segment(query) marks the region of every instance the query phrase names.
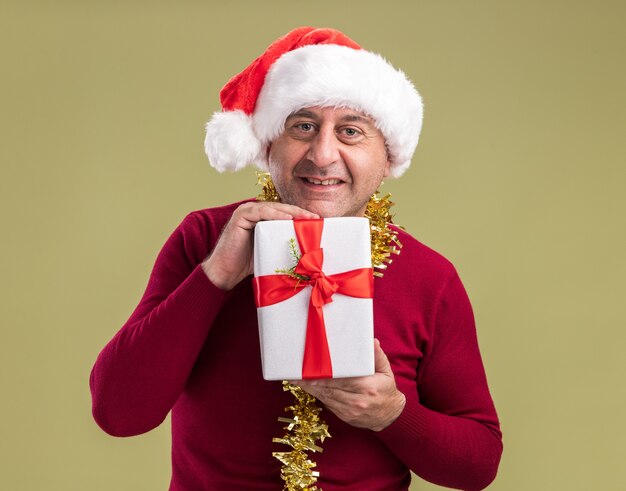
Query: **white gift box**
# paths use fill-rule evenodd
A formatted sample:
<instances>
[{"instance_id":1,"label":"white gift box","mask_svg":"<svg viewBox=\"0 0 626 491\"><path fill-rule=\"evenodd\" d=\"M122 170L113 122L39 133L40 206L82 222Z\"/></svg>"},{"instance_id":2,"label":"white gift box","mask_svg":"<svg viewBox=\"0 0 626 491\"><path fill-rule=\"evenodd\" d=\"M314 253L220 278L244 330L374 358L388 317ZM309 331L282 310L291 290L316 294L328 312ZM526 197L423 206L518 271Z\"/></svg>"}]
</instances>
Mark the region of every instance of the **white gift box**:
<instances>
[{"instance_id":1,"label":"white gift box","mask_svg":"<svg viewBox=\"0 0 626 491\"><path fill-rule=\"evenodd\" d=\"M301 379L309 305L312 287L307 285L288 299L277 303L257 308L263 373L264 380ZM322 308L332 367L332 378L350 377L374 374L373 325L373 298L357 298L335 292L330 303L325 304ZM324 219L320 247L323 251L322 271L327 276L363 268L371 268L370 235L369 221L365 218L350 217ZM254 277L280 274L277 269L287 270L297 263L290 250L290 240L294 239L299 249L293 221L289 220L262 221L256 225L254 244Z\"/></svg>"}]
</instances>

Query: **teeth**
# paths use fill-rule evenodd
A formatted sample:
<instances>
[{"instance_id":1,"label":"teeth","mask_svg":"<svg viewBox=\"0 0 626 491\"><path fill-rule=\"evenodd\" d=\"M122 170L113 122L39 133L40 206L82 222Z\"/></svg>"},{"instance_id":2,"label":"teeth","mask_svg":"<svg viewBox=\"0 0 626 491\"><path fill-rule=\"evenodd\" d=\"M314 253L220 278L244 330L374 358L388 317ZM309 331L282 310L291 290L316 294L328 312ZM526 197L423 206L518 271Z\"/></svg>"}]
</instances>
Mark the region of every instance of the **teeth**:
<instances>
[{"instance_id":1,"label":"teeth","mask_svg":"<svg viewBox=\"0 0 626 491\"><path fill-rule=\"evenodd\" d=\"M326 186L329 185L339 184L341 181L338 179L319 180L311 178L305 178L308 182L313 184Z\"/></svg>"}]
</instances>

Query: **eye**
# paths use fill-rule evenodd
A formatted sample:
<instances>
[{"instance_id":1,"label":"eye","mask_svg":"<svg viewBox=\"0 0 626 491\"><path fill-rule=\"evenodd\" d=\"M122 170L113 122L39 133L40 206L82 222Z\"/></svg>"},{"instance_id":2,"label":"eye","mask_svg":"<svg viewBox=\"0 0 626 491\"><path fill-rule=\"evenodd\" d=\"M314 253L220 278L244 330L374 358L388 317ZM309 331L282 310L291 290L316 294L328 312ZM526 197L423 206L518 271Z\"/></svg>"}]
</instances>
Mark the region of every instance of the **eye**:
<instances>
[{"instance_id":1,"label":"eye","mask_svg":"<svg viewBox=\"0 0 626 491\"><path fill-rule=\"evenodd\" d=\"M309 132L313 130L314 128L313 124L305 122L306 123L300 123L296 125L297 128L304 132Z\"/></svg>"},{"instance_id":2,"label":"eye","mask_svg":"<svg viewBox=\"0 0 626 491\"><path fill-rule=\"evenodd\" d=\"M307 141L315 136L317 132L317 127L315 123L308 121L296 120L288 125L286 131L291 137L300 140L307 140Z\"/></svg>"},{"instance_id":3,"label":"eye","mask_svg":"<svg viewBox=\"0 0 626 491\"><path fill-rule=\"evenodd\" d=\"M362 131L355 127L351 126L347 126L339 129L338 137L346 143L355 143L359 141L364 135Z\"/></svg>"}]
</instances>

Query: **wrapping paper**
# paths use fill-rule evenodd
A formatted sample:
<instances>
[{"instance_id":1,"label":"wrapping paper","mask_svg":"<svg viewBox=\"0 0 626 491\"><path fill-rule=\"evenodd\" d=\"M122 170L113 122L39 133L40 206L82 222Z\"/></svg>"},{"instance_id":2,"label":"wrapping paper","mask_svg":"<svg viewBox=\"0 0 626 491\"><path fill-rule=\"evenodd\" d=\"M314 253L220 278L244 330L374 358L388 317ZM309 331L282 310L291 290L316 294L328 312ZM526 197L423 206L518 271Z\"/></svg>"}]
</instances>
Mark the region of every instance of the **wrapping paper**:
<instances>
[{"instance_id":1,"label":"wrapping paper","mask_svg":"<svg viewBox=\"0 0 626 491\"><path fill-rule=\"evenodd\" d=\"M281 220L260 222L256 225L254 245L254 285L257 304L263 375L266 380L292 380L305 378L348 377L370 375L374 373L373 330L373 281L371 270L370 232L368 219L355 217L343 217L315 220ZM310 281L294 279L276 270L290 270L297 262L290 249L290 240L294 240L301 260L296 270L310 277ZM313 310L320 313L326 342L317 335L311 344L312 315ZM283 281L289 284L278 297L269 296L264 285ZM317 228L319 232L319 252L314 242L301 244L297 241L304 232L315 235L311 230ZM331 371L314 368L326 349L330 359ZM321 273L312 272L316 267L309 265L317 261L321 267ZM311 305L315 302L324 304L318 310ZM321 295L326 299L315 301Z\"/></svg>"}]
</instances>

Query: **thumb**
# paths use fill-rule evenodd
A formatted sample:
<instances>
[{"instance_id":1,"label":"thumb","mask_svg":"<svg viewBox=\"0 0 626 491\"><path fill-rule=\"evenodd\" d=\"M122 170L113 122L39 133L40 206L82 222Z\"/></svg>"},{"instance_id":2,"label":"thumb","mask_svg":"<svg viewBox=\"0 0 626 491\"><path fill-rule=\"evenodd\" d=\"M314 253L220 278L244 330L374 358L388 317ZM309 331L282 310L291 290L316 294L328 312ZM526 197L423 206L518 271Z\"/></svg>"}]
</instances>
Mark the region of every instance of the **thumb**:
<instances>
[{"instance_id":1,"label":"thumb","mask_svg":"<svg viewBox=\"0 0 626 491\"><path fill-rule=\"evenodd\" d=\"M392 372L389 361L386 355L382 349L379 340L375 338L374 341L374 351L375 373L383 373L392 374Z\"/></svg>"}]
</instances>

